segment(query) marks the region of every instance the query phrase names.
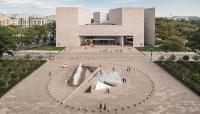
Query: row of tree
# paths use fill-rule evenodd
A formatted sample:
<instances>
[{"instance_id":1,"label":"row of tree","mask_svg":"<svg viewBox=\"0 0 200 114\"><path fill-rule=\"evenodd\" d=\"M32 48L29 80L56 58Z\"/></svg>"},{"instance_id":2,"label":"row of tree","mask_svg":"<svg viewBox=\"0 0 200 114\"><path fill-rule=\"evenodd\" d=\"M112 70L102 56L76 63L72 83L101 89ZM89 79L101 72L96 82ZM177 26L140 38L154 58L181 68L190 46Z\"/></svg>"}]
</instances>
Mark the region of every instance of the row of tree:
<instances>
[{"instance_id":1,"label":"row of tree","mask_svg":"<svg viewBox=\"0 0 200 114\"><path fill-rule=\"evenodd\" d=\"M17 48L17 47L24 46L28 47L29 46L32 44L37 44L41 42L44 43L50 42L49 43L55 42L56 28L56 24L54 21L53 23L49 23L45 25L35 25L27 28L23 28L19 26L12 26L14 25L8 26L0 26L0 57L4 54L2 53L7 53L12 55L14 50L18 49Z\"/></svg>"},{"instance_id":2,"label":"row of tree","mask_svg":"<svg viewBox=\"0 0 200 114\"><path fill-rule=\"evenodd\" d=\"M24 58L16 60L0 60L0 92L0 97L4 94L11 88L17 84L19 82L27 76L32 72L38 68L43 64L46 62L42 60L31 59L33 60L31 60L27 59L26 55Z\"/></svg>"}]
</instances>

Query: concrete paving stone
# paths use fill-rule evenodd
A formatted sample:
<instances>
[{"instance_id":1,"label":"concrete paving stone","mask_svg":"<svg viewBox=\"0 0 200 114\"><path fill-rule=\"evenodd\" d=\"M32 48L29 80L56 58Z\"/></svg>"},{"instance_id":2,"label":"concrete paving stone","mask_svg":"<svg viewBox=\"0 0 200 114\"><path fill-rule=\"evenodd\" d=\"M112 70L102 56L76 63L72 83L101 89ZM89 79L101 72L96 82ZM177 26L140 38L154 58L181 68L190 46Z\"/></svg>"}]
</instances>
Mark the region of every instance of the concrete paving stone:
<instances>
[{"instance_id":1,"label":"concrete paving stone","mask_svg":"<svg viewBox=\"0 0 200 114\"><path fill-rule=\"evenodd\" d=\"M87 47L87 49L81 47L79 48L67 48L62 52L54 57L54 59L48 62L29 76L14 87L2 97L0 99L0 114L6 114L6 112L10 114L59 114L105 114L198 114L200 111L200 97L174 79L169 74L149 60L149 58L132 47L131 50L127 47L97 47L93 48ZM82 92L84 90L79 90L64 103L62 103L75 88L69 87L64 81L70 78L74 67L80 63L100 67L110 74L113 68L120 73L121 76L127 78L127 83L121 85L110 89L111 93L106 95L104 92L95 92L90 94ZM100 112L99 109L99 105L100 101L106 104L108 110ZM66 62L70 67L66 69L61 68ZM123 53L115 53L116 48L117 50L123 49ZM132 68L130 72L126 72L129 65ZM103 53L104 48L111 52L109 53ZM51 77L49 76L49 72L52 72Z\"/></svg>"}]
</instances>

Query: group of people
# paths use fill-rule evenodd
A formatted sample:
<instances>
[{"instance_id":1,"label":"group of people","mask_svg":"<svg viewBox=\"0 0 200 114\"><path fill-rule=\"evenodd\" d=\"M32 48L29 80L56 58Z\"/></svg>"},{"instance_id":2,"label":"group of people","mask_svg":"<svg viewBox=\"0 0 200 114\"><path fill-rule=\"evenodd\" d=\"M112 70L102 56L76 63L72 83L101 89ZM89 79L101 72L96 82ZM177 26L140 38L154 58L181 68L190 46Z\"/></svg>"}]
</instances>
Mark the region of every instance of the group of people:
<instances>
[{"instance_id":1,"label":"group of people","mask_svg":"<svg viewBox=\"0 0 200 114\"><path fill-rule=\"evenodd\" d=\"M100 111L104 110L105 112L107 109L107 107L105 103L104 104L101 102L100 101L99 107Z\"/></svg>"},{"instance_id":2,"label":"group of people","mask_svg":"<svg viewBox=\"0 0 200 114\"><path fill-rule=\"evenodd\" d=\"M108 88L106 88L106 93L109 94L110 94L110 89Z\"/></svg>"},{"instance_id":3,"label":"group of people","mask_svg":"<svg viewBox=\"0 0 200 114\"><path fill-rule=\"evenodd\" d=\"M126 83L127 82L126 78L123 78L122 81L124 83Z\"/></svg>"},{"instance_id":4,"label":"group of people","mask_svg":"<svg viewBox=\"0 0 200 114\"><path fill-rule=\"evenodd\" d=\"M122 54L123 50L121 49L117 50L119 49L115 49L115 52L118 52L116 53L121 52Z\"/></svg>"},{"instance_id":5,"label":"group of people","mask_svg":"<svg viewBox=\"0 0 200 114\"><path fill-rule=\"evenodd\" d=\"M132 68L129 66L127 68L127 72L130 72Z\"/></svg>"},{"instance_id":6,"label":"group of people","mask_svg":"<svg viewBox=\"0 0 200 114\"><path fill-rule=\"evenodd\" d=\"M104 51L100 50L100 54L101 52L105 53L109 53L108 52L112 53L113 52L118 53L122 53L124 51L121 49L115 49L114 51L110 50L112 51L108 51L108 49L104 49L102 50Z\"/></svg>"},{"instance_id":7,"label":"group of people","mask_svg":"<svg viewBox=\"0 0 200 114\"><path fill-rule=\"evenodd\" d=\"M103 51L100 50L100 54L101 52L105 53L106 52L107 54L108 50L107 49L103 49Z\"/></svg>"}]
</instances>

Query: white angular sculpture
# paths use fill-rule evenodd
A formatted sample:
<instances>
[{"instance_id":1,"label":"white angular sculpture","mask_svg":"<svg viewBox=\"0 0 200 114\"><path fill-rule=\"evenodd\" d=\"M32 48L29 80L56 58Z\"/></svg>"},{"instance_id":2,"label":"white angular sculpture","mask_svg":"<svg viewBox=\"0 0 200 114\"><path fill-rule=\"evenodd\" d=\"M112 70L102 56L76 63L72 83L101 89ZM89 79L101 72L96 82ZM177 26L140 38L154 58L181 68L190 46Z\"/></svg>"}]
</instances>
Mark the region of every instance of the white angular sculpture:
<instances>
[{"instance_id":1,"label":"white angular sculpture","mask_svg":"<svg viewBox=\"0 0 200 114\"><path fill-rule=\"evenodd\" d=\"M82 66L81 63L80 63L76 71L76 72L73 77L73 85L76 85L74 86L78 85L78 83L80 79L82 70Z\"/></svg>"},{"instance_id":2,"label":"white angular sculpture","mask_svg":"<svg viewBox=\"0 0 200 114\"><path fill-rule=\"evenodd\" d=\"M101 82L97 81L97 83L95 89L96 90L101 90L106 89L112 87Z\"/></svg>"},{"instance_id":3,"label":"white angular sculpture","mask_svg":"<svg viewBox=\"0 0 200 114\"><path fill-rule=\"evenodd\" d=\"M109 75L104 72L102 69L99 73L98 72L96 76L97 80L97 81L104 82L102 83L106 82L116 86L117 85L123 84L122 83L122 81L120 76L118 72L114 72L110 74Z\"/></svg>"}]
</instances>

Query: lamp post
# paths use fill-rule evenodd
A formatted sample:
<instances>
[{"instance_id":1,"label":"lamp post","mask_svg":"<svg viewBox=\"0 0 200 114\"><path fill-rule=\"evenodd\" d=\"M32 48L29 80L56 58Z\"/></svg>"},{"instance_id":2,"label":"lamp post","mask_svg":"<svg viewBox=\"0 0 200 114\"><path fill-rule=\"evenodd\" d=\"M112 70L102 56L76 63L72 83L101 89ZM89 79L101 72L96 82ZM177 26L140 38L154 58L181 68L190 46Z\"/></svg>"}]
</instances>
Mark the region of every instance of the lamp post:
<instances>
[{"instance_id":1,"label":"lamp post","mask_svg":"<svg viewBox=\"0 0 200 114\"><path fill-rule=\"evenodd\" d=\"M50 54L51 54L50 50L51 52L51 48L48 48L49 52L49 60L51 59L51 55Z\"/></svg>"},{"instance_id":2,"label":"lamp post","mask_svg":"<svg viewBox=\"0 0 200 114\"><path fill-rule=\"evenodd\" d=\"M151 61L152 59L153 53L153 49L152 48L150 49L151 53Z\"/></svg>"}]
</instances>

